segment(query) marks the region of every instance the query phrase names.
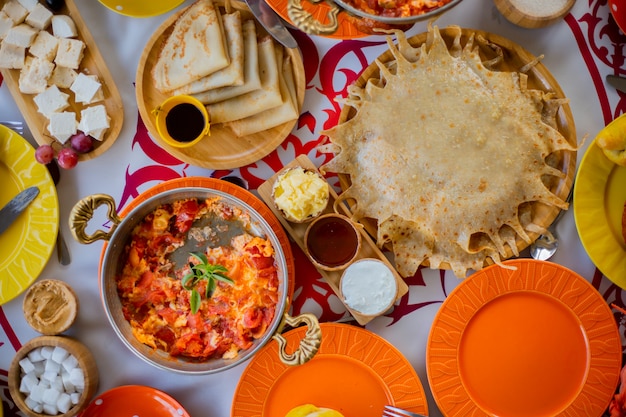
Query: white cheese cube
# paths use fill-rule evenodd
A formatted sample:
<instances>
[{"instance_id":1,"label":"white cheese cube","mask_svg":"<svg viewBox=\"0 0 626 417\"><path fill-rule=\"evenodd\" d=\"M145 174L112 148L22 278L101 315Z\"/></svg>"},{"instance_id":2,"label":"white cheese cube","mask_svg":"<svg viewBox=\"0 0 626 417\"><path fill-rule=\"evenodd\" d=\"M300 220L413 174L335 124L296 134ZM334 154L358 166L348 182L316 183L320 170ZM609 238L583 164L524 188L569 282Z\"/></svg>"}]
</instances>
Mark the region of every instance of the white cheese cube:
<instances>
[{"instance_id":1,"label":"white cheese cube","mask_svg":"<svg viewBox=\"0 0 626 417\"><path fill-rule=\"evenodd\" d=\"M55 403L54 405L43 403L43 413L48 415L52 415L53 416L58 414L58 410Z\"/></svg>"},{"instance_id":2,"label":"white cheese cube","mask_svg":"<svg viewBox=\"0 0 626 417\"><path fill-rule=\"evenodd\" d=\"M26 10L30 12L39 4L38 0L17 0L19 4L23 6Z\"/></svg>"},{"instance_id":3,"label":"white cheese cube","mask_svg":"<svg viewBox=\"0 0 626 417\"><path fill-rule=\"evenodd\" d=\"M77 358L73 355L70 354L62 363L62 366L65 371L68 372L72 369L77 367L78 366L78 362Z\"/></svg>"},{"instance_id":4,"label":"white cheese cube","mask_svg":"<svg viewBox=\"0 0 626 417\"><path fill-rule=\"evenodd\" d=\"M54 61L57 65L74 69L78 69L83 56L85 45L81 40L75 39L63 39L65 38L59 40L57 54Z\"/></svg>"},{"instance_id":5,"label":"white cheese cube","mask_svg":"<svg viewBox=\"0 0 626 417\"><path fill-rule=\"evenodd\" d=\"M107 113L105 105L100 104L86 108L81 111L81 117L79 125L79 129L84 133L93 137L98 140L102 140L105 132L110 126L110 118Z\"/></svg>"},{"instance_id":6,"label":"white cheese cube","mask_svg":"<svg viewBox=\"0 0 626 417\"><path fill-rule=\"evenodd\" d=\"M56 362L59 366L59 370L60 370L60 366L65 359L69 356L69 352L67 350L60 346L55 346L51 356L52 361Z\"/></svg>"},{"instance_id":7,"label":"white cheese cube","mask_svg":"<svg viewBox=\"0 0 626 417\"><path fill-rule=\"evenodd\" d=\"M101 87L101 83L97 80L97 76L88 76L82 73L79 73L73 84L70 86L70 90L75 93L75 101L79 103L90 103L98 91Z\"/></svg>"},{"instance_id":8,"label":"white cheese cube","mask_svg":"<svg viewBox=\"0 0 626 417\"><path fill-rule=\"evenodd\" d=\"M70 371L70 382L79 390L83 389L84 387L84 376L83 372L81 368L75 368Z\"/></svg>"},{"instance_id":9,"label":"white cheese cube","mask_svg":"<svg viewBox=\"0 0 626 417\"><path fill-rule=\"evenodd\" d=\"M28 357L25 357L19 361L19 364L23 372L26 373L32 372L36 369L35 368L33 364Z\"/></svg>"},{"instance_id":10,"label":"white cheese cube","mask_svg":"<svg viewBox=\"0 0 626 417\"><path fill-rule=\"evenodd\" d=\"M74 22L69 15L54 15L51 20L53 33L55 37L56 36L60 38L71 38L76 37L78 33Z\"/></svg>"},{"instance_id":11,"label":"white cheese cube","mask_svg":"<svg viewBox=\"0 0 626 417\"><path fill-rule=\"evenodd\" d=\"M59 412L64 414L65 413L73 406L70 395L66 393L61 393L58 398L57 401L56 405Z\"/></svg>"},{"instance_id":12,"label":"white cheese cube","mask_svg":"<svg viewBox=\"0 0 626 417\"><path fill-rule=\"evenodd\" d=\"M44 358L41 353L41 347L39 347L31 350L27 355L31 362L39 362L44 360Z\"/></svg>"},{"instance_id":13,"label":"white cheese cube","mask_svg":"<svg viewBox=\"0 0 626 417\"><path fill-rule=\"evenodd\" d=\"M41 413L43 411L43 407L42 403L34 400L29 396L27 397L26 397L24 401L28 408L37 413Z\"/></svg>"},{"instance_id":14,"label":"white cheese cube","mask_svg":"<svg viewBox=\"0 0 626 417\"><path fill-rule=\"evenodd\" d=\"M15 24L19 24L23 22L28 14L28 10L21 5L18 1L14 0L10 0L6 2L1 10L11 18Z\"/></svg>"},{"instance_id":15,"label":"white cheese cube","mask_svg":"<svg viewBox=\"0 0 626 417\"><path fill-rule=\"evenodd\" d=\"M14 26L14 22L13 21L5 12L1 11L0 12L0 40L4 39L9 30Z\"/></svg>"},{"instance_id":16,"label":"white cheese cube","mask_svg":"<svg viewBox=\"0 0 626 417\"><path fill-rule=\"evenodd\" d=\"M44 390L42 397L42 402L45 404L54 405L56 406L57 401L61 393L61 392L58 391L52 388L47 388L49 389Z\"/></svg>"},{"instance_id":17,"label":"white cheese cube","mask_svg":"<svg viewBox=\"0 0 626 417\"><path fill-rule=\"evenodd\" d=\"M38 33L29 50L30 54L39 58L45 59L49 61L53 61L56 55L58 46L58 39L45 30L43 30Z\"/></svg>"},{"instance_id":18,"label":"white cheese cube","mask_svg":"<svg viewBox=\"0 0 626 417\"><path fill-rule=\"evenodd\" d=\"M50 24L51 20L53 16L53 13L40 3L37 3L27 16L25 22L31 26L37 29L42 30L46 29Z\"/></svg>"},{"instance_id":19,"label":"white cheese cube","mask_svg":"<svg viewBox=\"0 0 626 417\"><path fill-rule=\"evenodd\" d=\"M73 69L57 65L54 70L49 80L49 84L54 85L60 88L69 88L72 84L78 75L78 73Z\"/></svg>"},{"instance_id":20,"label":"white cheese cube","mask_svg":"<svg viewBox=\"0 0 626 417\"><path fill-rule=\"evenodd\" d=\"M29 396L33 401L40 403L42 402L43 394L47 387L43 386L42 384L38 384L33 387Z\"/></svg>"},{"instance_id":21,"label":"white cheese cube","mask_svg":"<svg viewBox=\"0 0 626 417\"><path fill-rule=\"evenodd\" d=\"M37 35L38 31L27 24L23 23L9 29L3 41L3 45L5 43L26 48L30 47L34 40Z\"/></svg>"},{"instance_id":22,"label":"white cheese cube","mask_svg":"<svg viewBox=\"0 0 626 417\"><path fill-rule=\"evenodd\" d=\"M63 111L65 112L53 113L49 117L50 122L48 126L48 130L52 136L62 143L64 143L73 135L77 133L77 127L76 114L72 112Z\"/></svg>"},{"instance_id":23,"label":"white cheese cube","mask_svg":"<svg viewBox=\"0 0 626 417\"><path fill-rule=\"evenodd\" d=\"M19 83L19 89L22 93L29 94L36 94L44 92L48 85L48 80L50 77L54 68L54 64L46 60L35 57L27 57L24 66L20 72Z\"/></svg>"},{"instance_id":24,"label":"white cheese cube","mask_svg":"<svg viewBox=\"0 0 626 417\"><path fill-rule=\"evenodd\" d=\"M75 392L74 392L70 394L71 401L73 405L75 405L79 403L81 395L81 393Z\"/></svg>"},{"instance_id":25,"label":"white cheese cube","mask_svg":"<svg viewBox=\"0 0 626 417\"><path fill-rule=\"evenodd\" d=\"M24 67L25 61L26 52L26 48L18 46L8 44L3 42L0 46L0 68L15 69L20 69Z\"/></svg>"}]
</instances>

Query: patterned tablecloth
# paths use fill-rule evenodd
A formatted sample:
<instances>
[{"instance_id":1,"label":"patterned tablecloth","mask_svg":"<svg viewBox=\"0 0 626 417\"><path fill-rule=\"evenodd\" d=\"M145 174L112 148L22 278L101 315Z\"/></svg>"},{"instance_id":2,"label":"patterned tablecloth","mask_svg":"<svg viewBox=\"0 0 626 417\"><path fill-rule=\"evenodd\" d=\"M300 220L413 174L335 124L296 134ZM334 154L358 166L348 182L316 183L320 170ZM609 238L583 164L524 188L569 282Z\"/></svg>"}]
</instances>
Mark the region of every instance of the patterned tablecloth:
<instances>
[{"instance_id":1,"label":"patterned tablecloth","mask_svg":"<svg viewBox=\"0 0 626 417\"><path fill-rule=\"evenodd\" d=\"M59 278L69 283L78 294L81 306L78 320L68 333L86 344L94 354L101 374L99 393L122 384L145 384L166 391L182 403L192 416L229 416L233 394L245 364L213 376L198 377L175 375L154 368L138 359L118 340L106 319L100 302L97 276L102 244L82 245L72 240L67 221L71 209L78 200L93 193L111 194L122 208L143 191L165 180L196 175L219 178L226 175L240 175L255 189L280 168L300 154L306 154L318 166L325 162L326 155L319 154L315 148L323 139L318 132L336 123L341 107L336 100L369 64L387 48L383 38L377 36L341 41L307 35L293 30L303 54L306 77L306 95L303 109L296 127L278 148L260 161L233 171L213 171L191 166L172 157L150 138L140 118L135 100L134 81L141 51L154 30L173 12L153 18L135 19L116 14L95 1L81 1L77 5L96 40L121 93L124 103L124 125L119 138L109 150L98 158L82 163L74 170L64 171L58 188L62 231L68 241L73 260L70 266L61 266L53 256L39 278ZM543 63L552 73L570 100L579 141L584 141L578 156L578 162L596 133L616 116L625 111L626 100L603 80L606 74L626 74L624 62L626 39L610 16L607 0L579 0L564 20L546 28L529 30L513 25L498 12L491 0L466 0L438 19L437 26L455 25L492 32L522 45L534 55L544 54ZM425 363L425 350L431 323L442 303L460 281L449 272L422 269L406 281L410 290L396 305L392 312L367 324L367 329L380 335L397 347L415 368L427 392L430 416L441 415L429 391ZM342 304L296 245L292 244L297 270L293 313L313 312L323 321L335 321L349 317ZM625 301L621 289L604 277L591 262L579 240L572 213L568 211L557 228L563 242L553 261L569 268L587 279L608 302L623 305ZM4 416L19 416L9 396L6 371L18 347L37 335L27 324L22 312L22 296L0 307L0 393L4 406ZM0 120L22 119L6 85L0 80ZM428 23L422 22L411 28L409 35L425 32ZM620 335L625 335L622 315L616 312ZM26 131L25 138L32 140L30 133Z\"/></svg>"}]
</instances>

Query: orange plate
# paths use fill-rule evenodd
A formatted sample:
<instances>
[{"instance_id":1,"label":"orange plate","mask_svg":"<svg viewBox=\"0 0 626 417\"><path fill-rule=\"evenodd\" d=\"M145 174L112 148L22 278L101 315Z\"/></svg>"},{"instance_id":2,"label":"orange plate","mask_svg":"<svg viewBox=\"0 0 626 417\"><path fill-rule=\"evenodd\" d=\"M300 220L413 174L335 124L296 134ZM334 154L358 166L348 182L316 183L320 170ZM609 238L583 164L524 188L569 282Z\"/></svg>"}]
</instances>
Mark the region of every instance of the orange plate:
<instances>
[{"instance_id":1,"label":"orange plate","mask_svg":"<svg viewBox=\"0 0 626 417\"><path fill-rule=\"evenodd\" d=\"M585 279L559 264L518 258L504 263L518 269L510 270L494 265L479 271L465 280L448 296L434 319L427 346L426 358L428 377L434 397L442 412L449 417L483 414L512 416L545 416L568 415L601 416L608 406L618 382L621 365L621 341L614 318L605 300Z\"/></svg>"},{"instance_id":2,"label":"orange plate","mask_svg":"<svg viewBox=\"0 0 626 417\"><path fill-rule=\"evenodd\" d=\"M287 312L291 301L295 284L294 265L294 260L289 239L278 220L267 206L253 194L246 190L229 182L211 178L197 177L185 177L166 181L155 186L142 193L138 196L119 212L119 216L123 218L132 210L141 203L149 198L166 191L177 188L190 187L199 187L222 191L230 194L246 203L256 210L268 223L276 235L282 247L286 259L288 278L289 279L288 286L288 304L285 309ZM108 242L104 242L101 254L99 266L99 271L102 271L102 263Z\"/></svg>"},{"instance_id":3,"label":"orange plate","mask_svg":"<svg viewBox=\"0 0 626 417\"><path fill-rule=\"evenodd\" d=\"M322 323L322 342L319 350L313 359L303 365L290 367L278 360L278 345L274 340L257 352L243 373L234 395L231 417L280 417L296 406L308 403L321 407L333 408L348 417L380 417L385 404L391 404L426 415L428 410L425 394L419 378L410 363L399 351L383 338L365 329L344 324ZM304 335L306 328L298 328L283 334L288 341L287 352L293 351Z\"/></svg>"},{"instance_id":4,"label":"orange plate","mask_svg":"<svg viewBox=\"0 0 626 417\"><path fill-rule=\"evenodd\" d=\"M175 399L163 392L148 386L132 385L127 385L114 388L96 397L79 416L86 417L132 416L168 417L190 417L186 410Z\"/></svg>"}]
</instances>

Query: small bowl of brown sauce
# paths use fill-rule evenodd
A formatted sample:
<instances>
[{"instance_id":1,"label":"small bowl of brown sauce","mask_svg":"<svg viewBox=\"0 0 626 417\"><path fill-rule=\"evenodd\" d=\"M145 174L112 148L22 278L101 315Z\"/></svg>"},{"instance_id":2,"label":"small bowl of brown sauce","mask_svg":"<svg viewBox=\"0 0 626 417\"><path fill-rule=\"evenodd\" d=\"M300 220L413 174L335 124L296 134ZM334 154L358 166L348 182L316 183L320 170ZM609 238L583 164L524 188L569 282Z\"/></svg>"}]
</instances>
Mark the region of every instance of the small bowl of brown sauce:
<instances>
[{"instance_id":1,"label":"small bowl of brown sauce","mask_svg":"<svg viewBox=\"0 0 626 417\"><path fill-rule=\"evenodd\" d=\"M187 95L176 95L167 99L152 112L156 118L156 124L157 130L161 138L168 144L174 147L183 148L193 146L205 137L210 134L210 126L209 115L204 104L194 97Z\"/></svg>"},{"instance_id":2,"label":"small bowl of brown sauce","mask_svg":"<svg viewBox=\"0 0 626 417\"><path fill-rule=\"evenodd\" d=\"M305 232L304 241L306 254L316 267L329 271L336 271L344 268L356 259L361 246L361 235L357 225L347 217L336 213L330 213L319 216L310 223Z\"/></svg>"}]
</instances>

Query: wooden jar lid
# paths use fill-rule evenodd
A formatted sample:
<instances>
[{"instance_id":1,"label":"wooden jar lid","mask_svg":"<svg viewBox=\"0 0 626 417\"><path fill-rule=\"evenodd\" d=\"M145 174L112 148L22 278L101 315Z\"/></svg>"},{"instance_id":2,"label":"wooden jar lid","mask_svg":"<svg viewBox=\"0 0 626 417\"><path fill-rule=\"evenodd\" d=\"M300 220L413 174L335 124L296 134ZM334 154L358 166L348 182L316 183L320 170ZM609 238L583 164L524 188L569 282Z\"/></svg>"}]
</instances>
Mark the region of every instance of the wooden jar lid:
<instances>
[{"instance_id":1,"label":"wooden jar lid","mask_svg":"<svg viewBox=\"0 0 626 417\"><path fill-rule=\"evenodd\" d=\"M574 4L576 0L552 0L548 1L542 0L494 0L495 5L502 15L512 23L525 28L537 28L544 27L557 22L565 16Z\"/></svg>"}]
</instances>

